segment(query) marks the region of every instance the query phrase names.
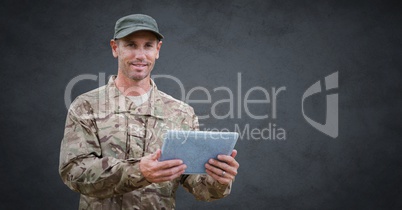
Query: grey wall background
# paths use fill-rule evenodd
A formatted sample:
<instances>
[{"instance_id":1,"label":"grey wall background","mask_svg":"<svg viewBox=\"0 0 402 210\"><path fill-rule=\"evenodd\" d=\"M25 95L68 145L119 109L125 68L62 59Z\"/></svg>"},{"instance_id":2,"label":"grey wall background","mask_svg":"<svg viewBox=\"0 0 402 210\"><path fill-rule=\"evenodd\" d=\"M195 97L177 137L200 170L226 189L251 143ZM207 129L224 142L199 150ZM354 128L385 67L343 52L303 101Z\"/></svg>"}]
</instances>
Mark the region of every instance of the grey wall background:
<instances>
[{"instance_id":1,"label":"grey wall background","mask_svg":"<svg viewBox=\"0 0 402 210\"><path fill-rule=\"evenodd\" d=\"M273 87L287 87L286 91L279 94L277 119L271 118L271 104L249 105L254 114L270 114L266 120L254 120L243 113L242 117L221 120L211 119L202 120L202 129L219 128L234 130L236 126L262 129L273 123L286 130L286 140L261 140L241 138L236 146L241 166L231 196L211 203L198 202L181 189L177 197L177 209L380 209L401 209L402 203L401 105L402 29L401 3L396 1L164 1L2 1L0 6L1 38L1 144L2 154L0 164L1 192L0 209L77 209L79 196L64 185L58 175L59 146L63 133L66 110L64 103L64 91L68 81L81 74L115 74L118 66L111 54L109 44L115 21L121 16L133 13L144 13L152 16L159 22L161 32L166 36L154 74L169 74L181 80L187 90L201 85L209 90L222 86L237 90L237 73L242 75L242 97L251 87L260 86L269 90ZM301 115L301 96L310 85L339 70L339 89L335 90L339 95L339 136L335 140L311 127ZM325 94L320 94L306 101L306 113L320 123L325 121ZM179 98L178 86L170 80L156 80L160 89ZM97 87L100 82L86 80L73 88L73 97ZM211 113L211 104L194 104L197 114L202 115ZM212 103L227 97L224 92L216 92L212 97ZM205 95L200 92L192 94L192 99L205 99ZM219 114L226 114L228 106L217 106ZM264 98L261 92L255 92L254 99ZM235 102L235 111L239 108Z\"/></svg>"}]
</instances>

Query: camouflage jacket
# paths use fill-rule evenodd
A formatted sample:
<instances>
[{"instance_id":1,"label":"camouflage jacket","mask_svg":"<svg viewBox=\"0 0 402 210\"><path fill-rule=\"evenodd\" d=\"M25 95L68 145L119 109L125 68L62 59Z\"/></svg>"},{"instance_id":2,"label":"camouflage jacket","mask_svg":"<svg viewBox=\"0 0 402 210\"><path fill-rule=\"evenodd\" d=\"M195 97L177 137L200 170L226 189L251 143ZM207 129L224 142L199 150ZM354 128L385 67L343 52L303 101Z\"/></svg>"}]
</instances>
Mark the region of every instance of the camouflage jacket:
<instances>
[{"instance_id":1,"label":"camouflage jacket","mask_svg":"<svg viewBox=\"0 0 402 210\"><path fill-rule=\"evenodd\" d=\"M114 82L115 77L111 77L107 85L101 87L77 97L70 106L66 120L64 137L61 144L59 172L64 183L73 190L81 193L79 209L175 209L175 195L178 185L182 184L186 190L194 195L196 199L208 201L224 197L230 193L231 185L222 185L207 175L184 175L170 182L150 183L143 177L139 169L139 162L142 157L152 153L162 146L163 141L162 137L168 129L185 130L193 130L198 129L198 119L190 106L158 90L153 82L150 96L147 102L137 106L117 89Z\"/></svg>"}]
</instances>

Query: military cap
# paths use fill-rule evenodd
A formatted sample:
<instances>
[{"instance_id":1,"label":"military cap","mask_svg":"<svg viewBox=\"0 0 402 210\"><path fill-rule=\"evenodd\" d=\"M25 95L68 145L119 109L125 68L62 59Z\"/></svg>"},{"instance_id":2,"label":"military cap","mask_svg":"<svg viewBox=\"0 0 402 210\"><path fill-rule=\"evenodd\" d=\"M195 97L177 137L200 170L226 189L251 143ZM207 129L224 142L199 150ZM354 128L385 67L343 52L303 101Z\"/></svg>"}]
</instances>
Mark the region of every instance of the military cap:
<instances>
[{"instance_id":1,"label":"military cap","mask_svg":"<svg viewBox=\"0 0 402 210\"><path fill-rule=\"evenodd\" d=\"M147 15L141 14L132 14L134 15L130 15L120 18L116 23L115 28L114 39L119 39L124 37L135 32L144 30L153 32L159 40L163 39L164 37L159 31L156 21L151 17Z\"/></svg>"}]
</instances>

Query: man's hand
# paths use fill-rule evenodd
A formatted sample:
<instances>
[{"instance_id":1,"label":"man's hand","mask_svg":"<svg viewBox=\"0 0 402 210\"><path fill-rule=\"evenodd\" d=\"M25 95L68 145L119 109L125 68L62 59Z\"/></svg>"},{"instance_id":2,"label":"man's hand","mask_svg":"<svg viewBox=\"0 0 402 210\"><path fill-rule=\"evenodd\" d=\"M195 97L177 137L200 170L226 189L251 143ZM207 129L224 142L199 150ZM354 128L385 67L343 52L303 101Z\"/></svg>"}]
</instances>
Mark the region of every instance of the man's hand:
<instances>
[{"instance_id":1,"label":"man's hand","mask_svg":"<svg viewBox=\"0 0 402 210\"><path fill-rule=\"evenodd\" d=\"M158 160L161 155L161 151L159 148L155 153L145 156L141 159L140 164L140 170L142 174L149 182L154 183L162 182L166 181L170 181L178 177L183 174L187 166L183 162L182 160L168 160L160 162Z\"/></svg>"},{"instance_id":2,"label":"man's hand","mask_svg":"<svg viewBox=\"0 0 402 210\"><path fill-rule=\"evenodd\" d=\"M237 150L233 150L231 155L230 156L226 155L218 155L218 159L210 159L205 165L207 174L209 175L222 184L228 184L234 179L237 174L237 171L239 167L239 163L233 158L235 158L237 154Z\"/></svg>"}]
</instances>

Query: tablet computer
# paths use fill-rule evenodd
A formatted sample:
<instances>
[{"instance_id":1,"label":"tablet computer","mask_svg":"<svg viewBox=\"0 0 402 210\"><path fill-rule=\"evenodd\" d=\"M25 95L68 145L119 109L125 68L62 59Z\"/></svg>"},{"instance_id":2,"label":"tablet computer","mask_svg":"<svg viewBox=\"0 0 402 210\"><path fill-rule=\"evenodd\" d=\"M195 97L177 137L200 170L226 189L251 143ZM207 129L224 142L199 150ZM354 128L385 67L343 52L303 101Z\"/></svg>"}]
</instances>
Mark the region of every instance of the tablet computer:
<instances>
[{"instance_id":1,"label":"tablet computer","mask_svg":"<svg viewBox=\"0 0 402 210\"><path fill-rule=\"evenodd\" d=\"M175 159L181 159L187 167L184 174L206 174L205 163L212 158L216 159L219 154L231 155L238 138L239 134L235 132L221 132L199 131L187 131L169 130L165 135L164 141L162 147L162 153L159 161Z\"/></svg>"}]
</instances>

